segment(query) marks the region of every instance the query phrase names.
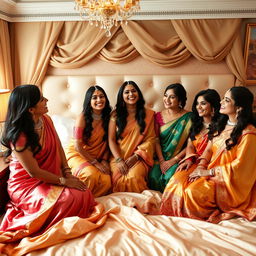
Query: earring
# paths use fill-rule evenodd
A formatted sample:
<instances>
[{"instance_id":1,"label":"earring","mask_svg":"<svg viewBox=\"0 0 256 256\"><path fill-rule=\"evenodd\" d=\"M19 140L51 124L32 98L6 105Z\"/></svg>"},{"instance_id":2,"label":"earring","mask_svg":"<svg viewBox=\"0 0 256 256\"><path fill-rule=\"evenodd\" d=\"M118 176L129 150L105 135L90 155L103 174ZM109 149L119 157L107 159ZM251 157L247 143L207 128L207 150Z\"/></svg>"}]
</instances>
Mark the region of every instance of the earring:
<instances>
[{"instance_id":1,"label":"earring","mask_svg":"<svg viewBox=\"0 0 256 256\"><path fill-rule=\"evenodd\" d=\"M238 109L236 110L236 114L235 118L237 119L241 111L242 110Z\"/></svg>"},{"instance_id":2,"label":"earring","mask_svg":"<svg viewBox=\"0 0 256 256\"><path fill-rule=\"evenodd\" d=\"M211 117L213 117L215 113L214 108L211 113Z\"/></svg>"}]
</instances>

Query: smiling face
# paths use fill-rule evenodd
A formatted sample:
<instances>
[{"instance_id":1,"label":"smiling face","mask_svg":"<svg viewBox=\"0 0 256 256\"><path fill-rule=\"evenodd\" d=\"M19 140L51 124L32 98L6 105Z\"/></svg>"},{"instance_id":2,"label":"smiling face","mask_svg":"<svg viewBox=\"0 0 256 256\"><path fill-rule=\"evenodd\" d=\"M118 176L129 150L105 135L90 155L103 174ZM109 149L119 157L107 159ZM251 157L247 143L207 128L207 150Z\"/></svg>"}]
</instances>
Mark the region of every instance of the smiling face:
<instances>
[{"instance_id":1,"label":"smiling face","mask_svg":"<svg viewBox=\"0 0 256 256\"><path fill-rule=\"evenodd\" d=\"M179 100L177 96L175 94L173 89L170 89L166 91L163 98L163 102L166 109L174 109L179 108Z\"/></svg>"},{"instance_id":2,"label":"smiling face","mask_svg":"<svg viewBox=\"0 0 256 256\"><path fill-rule=\"evenodd\" d=\"M92 93L91 102L91 106L93 110L93 112L97 113L97 114L101 113L101 112L104 108L106 103L106 99L102 91L98 90L95 90L93 94Z\"/></svg>"},{"instance_id":3,"label":"smiling face","mask_svg":"<svg viewBox=\"0 0 256 256\"><path fill-rule=\"evenodd\" d=\"M222 114L229 115L236 115L236 108L234 100L232 99L231 92L228 90L225 94L224 98L221 101L220 113Z\"/></svg>"},{"instance_id":4,"label":"smiling face","mask_svg":"<svg viewBox=\"0 0 256 256\"><path fill-rule=\"evenodd\" d=\"M211 104L205 100L203 96L199 96L197 99L196 108L199 116L202 117L211 117L212 109Z\"/></svg>"},{"instance_id":5,"label":"smiling face","mask_svg":"<svg viewBox=\"0 0 256 256\"><path fill-rule=\"evenodd\" d=\"M129 105L135 105L139 99L139 95L136 89L133 85L129 84L125 87L125 88L123 92L123 98L125 103Z\"/></svg>"},{"instance_id":6,"label":"smiling face","mask_svg":"<svg viewBox=\"0 0 256 256\"><path fill-rule=\"evenodd\" d=\"M39 101L34 107L30 108L30 112L32 113L35 118L37 118L48 112L48 108L47 105L48 99L45 98L42 94L41 92L41 96Z\"/></svg>"}]
</instances>

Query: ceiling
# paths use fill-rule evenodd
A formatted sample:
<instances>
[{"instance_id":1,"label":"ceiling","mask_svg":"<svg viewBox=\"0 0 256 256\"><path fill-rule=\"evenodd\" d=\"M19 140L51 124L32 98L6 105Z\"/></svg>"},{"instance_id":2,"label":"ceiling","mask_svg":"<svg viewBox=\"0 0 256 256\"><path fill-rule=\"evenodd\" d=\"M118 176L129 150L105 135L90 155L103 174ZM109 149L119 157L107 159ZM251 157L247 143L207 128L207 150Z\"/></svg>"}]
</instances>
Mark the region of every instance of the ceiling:
<instances>
[{"instance_id":1,"label":"ceiling","mask_svg":"<svg viewBox=\"0 0 256 256\"><path fill-rule=\"evenodd\" d=\"M184 19L217 18L256 18L256 0L141 0L140 4L141 10L131 19L138 20L149 20ZM73 0L0 0L0 18L10 22L50 21L81 20L78 12L74 8L75 5Z\"/></svg>"}]
</instances>

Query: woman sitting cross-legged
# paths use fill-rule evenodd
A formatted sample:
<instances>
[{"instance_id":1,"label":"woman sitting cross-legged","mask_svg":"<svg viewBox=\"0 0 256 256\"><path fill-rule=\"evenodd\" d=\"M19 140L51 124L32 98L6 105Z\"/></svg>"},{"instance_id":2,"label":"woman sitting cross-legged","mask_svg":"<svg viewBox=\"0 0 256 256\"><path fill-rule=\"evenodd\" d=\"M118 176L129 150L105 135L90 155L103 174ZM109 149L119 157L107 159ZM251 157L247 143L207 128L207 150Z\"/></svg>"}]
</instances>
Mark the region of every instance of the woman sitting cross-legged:
<instances>
[{"instance_id":1,"label":"woman sitting cross-legged","mask_svg":"<svg viewBox=\"0 0 256 256\"><path fill-rule=\"evenodd\" d=\"M197 95L196 95L192 105L192 125L190 129L190 134L187 145L186 150L186 155L180 162L176 172L169 181L164 191L162 202L162 212L165 208L170 209L169 204L175 201L176 207L173 207L174 214L178 216L182 215L181 211L183 210L182 206L185 199L183 195L184 187L185 189L189 182L189 176L193 171L196 167L206 147L208 142L208 138L209 126L216 122L220 116L219 112L220 106L220 97L216 90L210 89L200 91ZM175 200L172 198L175 197Z\"/></svg>"},{"instance_id":2,"label":"woman sitting cross-legged","mask_svg":"<svg viewBox=\"0 0 256 256\"><path fill-rule=\"evenodd\" d=\"M180 84L171 84L165 89L163 101L165 109L155 114L155 129L157 137L156 144L156 152L157 158L152 169L149 174L149 188L163 192L166 185L178 166L178 162L185 156L185 149L191 124L191 112L186 111L184 108L185 107L187 98L185 88Z\"/></svg>"},{"instance_id":3,"label":"woman sitting cross-legged","mask_svg":"<svg viewBox=\"0 0 256 256\"><path fill-rule=\"evenodd\" d=\"M83 112L77 117L74 129L73 139L66 150L66 154L69 165L72 169L72 173L85 183L92 192L95 197L104 195L111 191L110 167L108 161L109 156L108 141L108 126L111 110L107 96L105 92L101 87L96 85L89 88L86 93L83 105Z\"/></svg>"},{"instance_id":4,"label":"woman sitting cross-legged","mask_svg":"<svg viewBox=\"0 0 256 256\"><path fill-rule=\"evenodd\" d=\"M117 98L116 108L111 115L111 119L109 123L109 145L113 156L110 162L113 185L113 192L137 192L139 193L148 188L147 185L147 180L148 172L153 163L153 156L155 145L154 116L154 111L145 108L144 106L145 102L142 94L137 84L132 81L127 81L120 87Z\"/></svg>"},{"instance_id":5,"label":"woman sitting cross-legged","mask_svg":"<svg viewBox=\"0 0 256 256\"><path fill-rule=\"evenodd\" d=\"M34 85L23 85L15 88L12 92L9 100L8 111L2 141L3 145L8 148L7 156L12 154L9 166L10 172L10 176L8 182L8 191L10 198L5 215L0 226L0 249L3 250L3 243L7 243L8 252L10 252L10 242L16 242L25 237L33 237L40 234L37 239L32 238L34 247L41 248L54 243L61 237L62 241L71 237L77 237L72 231L73 224L78 222L79 218L87 218L92 212L96 203L90 190L86 188L86 185L76 177L71 174L59 139L49 116L45 115L48 111L47 104L47 99L43 97L38 87ZM43 238L41 237L43 233L48 231L55 223L58 227L58 235L56 235L55 240L49 239L49 234ZM26 246L31 247L32 244L30 239L24 239L21 246L18 250L25 250ZM67 217L71 217L76 215L76 219L69 220L64 227L60 222ZM69 229L69 235L65 232ZM77 235L81 234L80 230Z\"/></svg>"},{"instance_id":6,"label":"woman sitting cross-legged","mask_svg":"<svg viewBox=\"0 0 256 256\"><path fill-rule=\"evenodd\" d=\"M209 136L209 141L205 150L196 169L189 173L187 186L183 190L182 194L174 189L170 195L167 188L164 194L160 212L165 215L180 216L198 219L216 223L222 220L229 219L235 216L240 216L253 221L256 217L256 205L255 201L256 195L256 152L255 148L256 142L256 130L252 112L253 94L245 87L233 87L226 92L221 104L220 113L224 114L213 127L213 131L208 134L213 134L213 137ZM181 201L181 196L185 199Z\"/></svg>"}]
</instances>

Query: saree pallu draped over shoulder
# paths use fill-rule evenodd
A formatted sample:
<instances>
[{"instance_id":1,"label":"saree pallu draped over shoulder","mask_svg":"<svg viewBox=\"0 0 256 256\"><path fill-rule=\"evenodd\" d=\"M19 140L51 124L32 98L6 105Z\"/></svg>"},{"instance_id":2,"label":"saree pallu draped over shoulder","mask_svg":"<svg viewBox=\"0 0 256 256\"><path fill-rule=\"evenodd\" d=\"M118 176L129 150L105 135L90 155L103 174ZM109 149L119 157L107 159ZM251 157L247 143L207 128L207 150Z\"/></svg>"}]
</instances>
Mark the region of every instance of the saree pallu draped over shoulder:
<instances>
[{"instance_id":1,"label":"saree pallu draped over shoulder","mask_svg":"<svg viewBox=\"0 0 256 256\"><path fill-rule=\"evenodd\" d=\"M118 140L118 144L121 150L121 157L126 160L135 153L141 158L134 166L129 169L128 175L124 176L120 173L113 157L111 158L110 165L112 174L113 192L136 192L140 193L144 190L148 189L147 184L147 180L148 172L150 168L153 164L153 157L155 146L154 114L154 110L146 109L146 115L145 120L146 126L144 131L141 135L140 128L136 120L128 121L126 126L122 134L122 139Z\"/></svg>"},{"instance_id":2,"label":"saree pallu draped over shoulder","mask_svg":"<svg viewBox=\"0 0 256 256\"><path fill-rule=\"evenodd\" d=\"M102 205L97 205L90 190L82 191L61 186L52 185L31 177L18 160L13 152L10 164L10 177L8 181L8 192L10 196L10 201L7 206L7 210L0 227L0 254L4 253L8 255L21 255L34 250L50 246L86 233L98 227L104 223L103 209ZM61 161L59 149L59 140L50 118L46 115L42 117L44 125L40 141L42 149L35 157L38 162L39 167L56 175L60 175L61 169ZM15 146L26 143L26 137L21 135ZM90 218L91 213L94 217Z\"/></svg>"},{"instance_id":3,"label":"saree pallu draped over shoulder","mask_svg":"<svg viewBox=\"0 0 256 256\"><path fill-rule=\"evenodd\" d=\"M183 149L186 144L188 138L189 132L191 125L191 112L188 112L180 117L174 120L161 125L159 122L159 126L160 124L159 138L163 156L165 161L170 159L174 157ZM161 171L160 166L158 159L156 159L153 167L149 174L149 185L151 189L157 190L162 192L178 166L178 164L175 164L168 169L164 175ZM161 116L161 112L156 113L156 122L158 122L157 119Z\"/></svg>"},{"instance_id":4,"label":"saree pallu draped over shoulder","mask_svg":"<svg viewBox=\"0 0 256 256\"><path fill-rule=\"evenodd\" d=\"M237 144L229 150L226 150L226 146L225 142L231 135L225 130L218 136L213 139L212 150L213 154L207 169L214 169L215 173L215 177L202 177L192 182L187 182L181 192L178 185L173 188L169 185L164 194L160 212L166 215L187 217L204 220L215 223L237 216L243 217L251 221L256 218L256 152L255 148L256 142L256 128L250 124L244 130ZM179 184L179 179L172 180L172 184ZM250 156L248 159L248 153Z\"/></svg>"},{"instance_id":5,"label":"saree pallu draped over shoulder","mask_svg":"<svg viewBox=\"0 0 256 256\"><path fill-rule=\"evenodd\" d=\"M100 170L90 163L88 159L81 155L75 148L75 140L83 140L83 129L79 127L75 127L74 130L73 139L69 145L66 150L66 154L69 166L72 168L72 173L85 183L92 192L95 197L98 197L107 194L111 189L111 180L110 175L102 173ZM92 133L87 143L83 143L83 147L94 159L101 160L108 160L109 155L109 151L107 143L107 140L103 140L105 132L102 126L102 120L94 120Z\"/></svg>"}]
</instances>

